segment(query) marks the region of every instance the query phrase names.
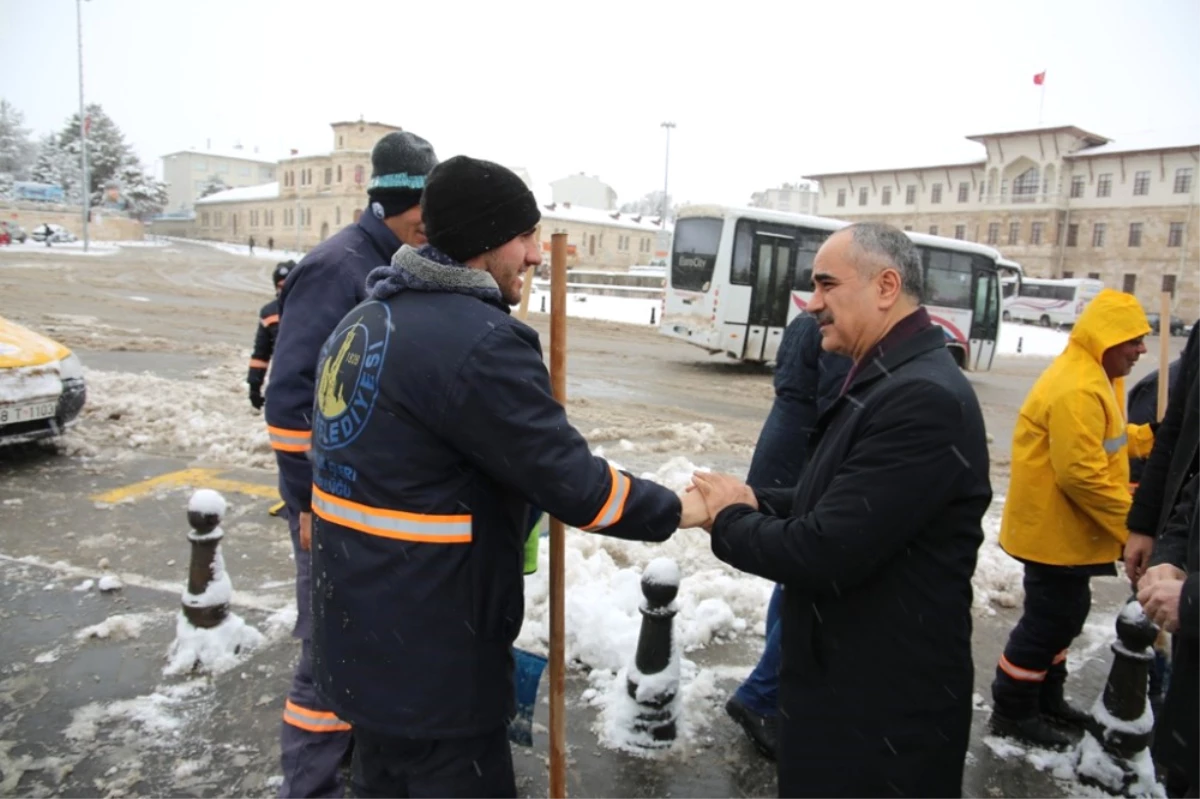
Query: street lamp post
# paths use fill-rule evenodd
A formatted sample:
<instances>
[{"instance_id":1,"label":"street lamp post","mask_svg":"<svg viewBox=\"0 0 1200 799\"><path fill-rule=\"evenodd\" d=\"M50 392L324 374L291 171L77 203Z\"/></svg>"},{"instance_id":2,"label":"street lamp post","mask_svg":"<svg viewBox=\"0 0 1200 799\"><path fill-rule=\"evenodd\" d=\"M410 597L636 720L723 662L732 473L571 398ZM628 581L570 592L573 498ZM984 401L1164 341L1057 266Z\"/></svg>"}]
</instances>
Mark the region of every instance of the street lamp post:
<instances>
[{"instance_id":1,"label":"street lamp post","mask_svg":"<svg viewBox=\"0 0 1200 799\"><path fill-rule=\"evenodd\" d=\"M671 130L676 127L675 122L665 121L659 126L666 130L666 152L664 174L664 188L662 202L662 212L659 226L665 228L668 209L669 152Z\"/></svg>"},{"instance_id":2,"label":"street lamp post","mask_svg":"<svg viewBox=\"0 0 1200 799\"><path fill-rule=\"evenodd\" d=\"M77 0L77 29L78 51L79 87L80 121L80 136L82 156L82 201L82 214L83 248L86 253L89 247L89 222L90 186L88 164L88 148L87 139L88 129L84 98L83 69L82 24L81 10L82 0Z\"/></svg>"}]
</instances>

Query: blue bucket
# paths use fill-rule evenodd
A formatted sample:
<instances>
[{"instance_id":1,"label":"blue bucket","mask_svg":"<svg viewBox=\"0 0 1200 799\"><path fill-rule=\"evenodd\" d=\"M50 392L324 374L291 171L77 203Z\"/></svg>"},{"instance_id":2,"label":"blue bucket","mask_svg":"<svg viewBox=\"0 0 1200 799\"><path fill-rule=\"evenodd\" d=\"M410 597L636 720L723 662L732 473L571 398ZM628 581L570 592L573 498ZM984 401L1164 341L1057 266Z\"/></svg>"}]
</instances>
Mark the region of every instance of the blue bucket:
<instances>
[{"instance_id":1,"label":"blue bucket","mask_svg":"<svg viewBox=\"0 0 1200 799\"><path fill-rule=\"evenodd\" d=\"M532 727L539 683L548 660L542 656L513 646L514 664L514 683L517 713L508 723L508 736L512 743L524 746L533 746Z\"/></svg>"}]
</instances>

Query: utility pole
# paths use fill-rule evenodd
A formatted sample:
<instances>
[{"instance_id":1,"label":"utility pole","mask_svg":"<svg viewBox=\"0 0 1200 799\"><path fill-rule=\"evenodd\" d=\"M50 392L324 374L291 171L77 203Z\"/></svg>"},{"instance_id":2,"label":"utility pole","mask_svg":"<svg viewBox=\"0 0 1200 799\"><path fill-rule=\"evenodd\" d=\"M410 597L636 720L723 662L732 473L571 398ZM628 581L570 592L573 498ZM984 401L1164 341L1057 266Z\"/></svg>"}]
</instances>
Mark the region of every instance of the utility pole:
<instances>
[{"instance_id":1,"label":"utility pole","mask_svg":"<svg viewBox=\"0 0 1200 799\"><path fill-rule=\"evenodd\" d=\"M664 186L660 227L664 228L667 220L668 206L669 164L669 151L671 130L677 126L674 122L665 121L659 126L666 130L666 152L664 174Z\"/></svg>"},{"instance_id":2,"label":"utility pole","mask_svg":"<svg viewBox=\"0 0 1200 799\"><path fill-rule=\"evenodd\" d=\"M88 145L87 141L88 125L84 100L82 26L81 8L82 0L77 0L77 22L79 89L80 121L80 136L82 156L82 214L83 248L86 253L89 247L89 226L90 186L88 163Z\"/></svg>"}]
</instances>

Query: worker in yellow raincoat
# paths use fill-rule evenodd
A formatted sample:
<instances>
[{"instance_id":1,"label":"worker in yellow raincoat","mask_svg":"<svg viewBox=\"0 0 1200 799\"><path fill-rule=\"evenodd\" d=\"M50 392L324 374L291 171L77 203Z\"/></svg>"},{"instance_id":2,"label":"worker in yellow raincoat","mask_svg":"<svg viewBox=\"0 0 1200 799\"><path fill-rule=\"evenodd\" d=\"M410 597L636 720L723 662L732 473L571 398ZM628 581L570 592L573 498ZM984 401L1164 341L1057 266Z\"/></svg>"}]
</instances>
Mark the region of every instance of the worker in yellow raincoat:
<instances>
[{"instance_id":1,"label":"worker in yellow raincoat","mask_svg":"<svg viewBox=\"0 0 1200 799\"><path fill-rule=\"evenodd\" d=\"M1141 306L1133 295L1105 289L1088 304L1071 333L1066 349L1036 381L1020 410L1013 437L1011 476L999 541L1004 551L1024 563L1025 609L1000 658L992 690L994 705L991 727L994 733L1057 749L1070 745L1069 730L1082 728L1087 715L1064 700L1067 649L1081 631L1091 605L1090 577L1113 573L1128 536L1125 521L1130 508L1129 457L1146 457L1153 445L1152 426L1126 424L1123 381L1146 348L1142 338L1152 330Z\"/></svg>"}]
</instances>

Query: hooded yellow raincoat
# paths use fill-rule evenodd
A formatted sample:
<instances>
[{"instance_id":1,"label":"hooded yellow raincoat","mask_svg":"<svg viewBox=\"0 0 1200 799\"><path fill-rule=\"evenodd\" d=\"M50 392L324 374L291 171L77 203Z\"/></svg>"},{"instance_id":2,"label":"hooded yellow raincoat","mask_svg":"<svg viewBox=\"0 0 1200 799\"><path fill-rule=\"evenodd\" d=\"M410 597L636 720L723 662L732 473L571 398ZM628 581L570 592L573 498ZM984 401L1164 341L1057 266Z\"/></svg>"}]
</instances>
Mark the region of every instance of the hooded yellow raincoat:
<instances>
[{"instance_id":1,"label":"hooded yellow raincoat","mask_svg":"<svg viewBox=\"0 0 1200 799\"><path fill-rule=\"evenodd\" d=\"M1118 559L1129 534L1124 523L1131 504L1128 457L1147 457L1154 441L1150 426L1126 424L1123 379L1109 380L1101 361L1106 349L1150 333L1150 326L1140 305L1133 295L1104 289L1088 304L1071 333L1067 348L1037 380L1020 411L1013 438L1011 479L999 540L1004 550L1017 558L1042 564L1076 566L1110 563Z\"/></svg>"}]
</instances>

